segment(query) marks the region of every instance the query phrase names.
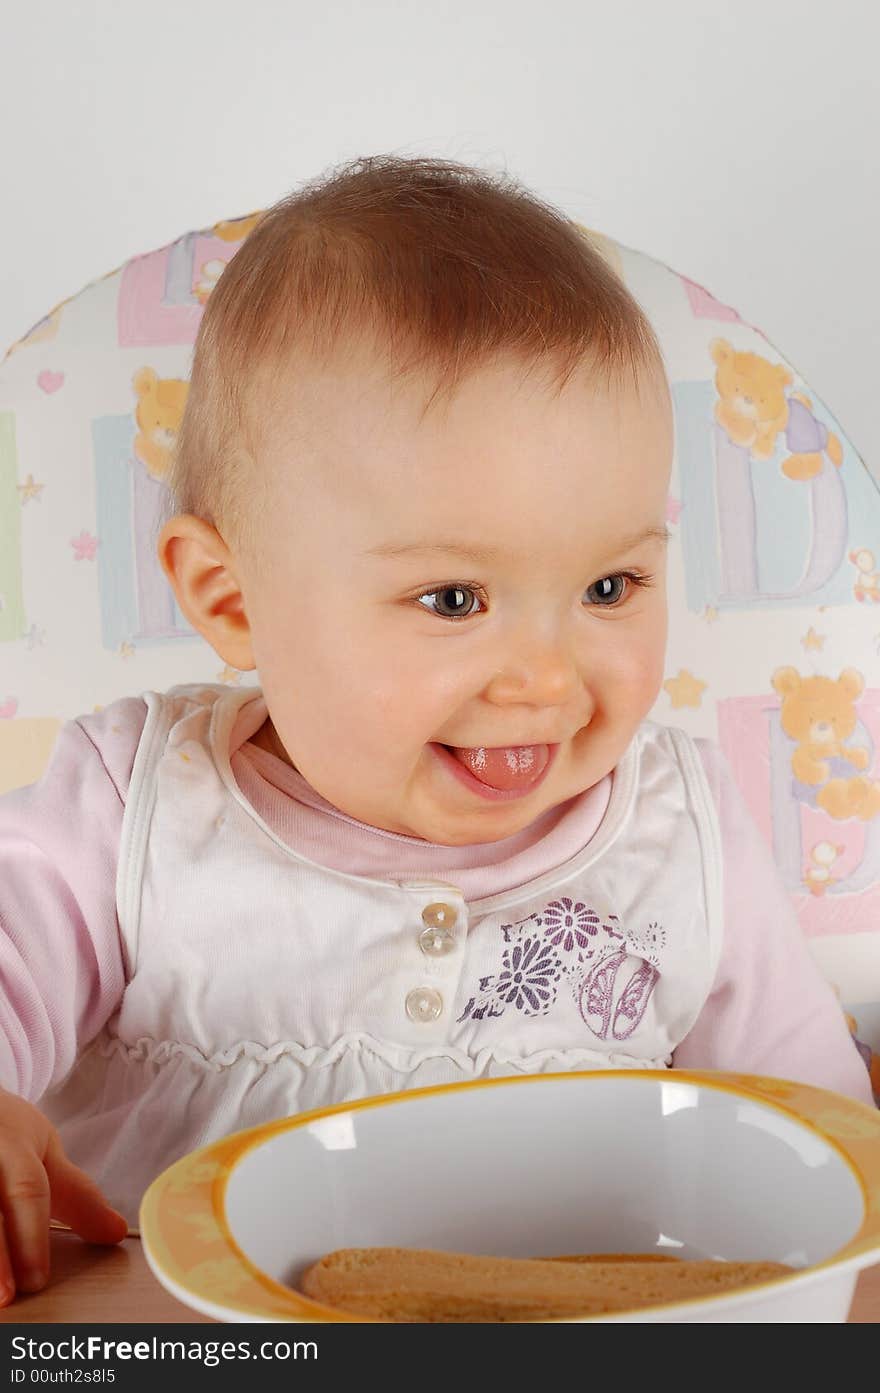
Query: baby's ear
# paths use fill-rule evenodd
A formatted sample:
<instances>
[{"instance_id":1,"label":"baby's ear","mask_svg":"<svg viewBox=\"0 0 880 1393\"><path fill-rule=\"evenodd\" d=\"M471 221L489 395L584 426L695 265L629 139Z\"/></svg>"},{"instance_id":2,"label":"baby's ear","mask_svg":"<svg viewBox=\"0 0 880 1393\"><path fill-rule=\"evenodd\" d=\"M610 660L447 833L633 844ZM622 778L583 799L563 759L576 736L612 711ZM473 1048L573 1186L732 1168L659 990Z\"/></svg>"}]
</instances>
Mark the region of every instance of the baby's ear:
<instances>
[{"instance_id":1,"label":"baby's ear","mask_svg":"<svg viewBox=\"0 0 880 1393\"><path fill-rule=\"evenodd\" d=\"M179 606L195 630L201 634L227 665L243 671L255 669L250 630L233 556L217 530L204 520L188 513L173 516L163 527L158 540L159 560L174 590Z\"/></svg>"}]
</instances>

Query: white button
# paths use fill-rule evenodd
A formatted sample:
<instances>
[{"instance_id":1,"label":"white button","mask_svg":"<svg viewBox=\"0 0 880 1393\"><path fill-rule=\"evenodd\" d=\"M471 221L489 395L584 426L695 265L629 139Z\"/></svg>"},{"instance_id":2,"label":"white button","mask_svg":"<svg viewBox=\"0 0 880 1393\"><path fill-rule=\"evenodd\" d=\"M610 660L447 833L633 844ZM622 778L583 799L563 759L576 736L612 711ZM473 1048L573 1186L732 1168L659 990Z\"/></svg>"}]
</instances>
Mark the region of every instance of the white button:
<instances>
[{"instance_id":1,"label":"white button","mask_svg":"<svg viewBox=\"0 0 880 1393\"><path fill-rule=\"evenodd\" d=\"M405 1002L406 1014L414 1021L422 1023L428 1023L438 1018L443 1009L443 1000L439 992L431 988L424 987L414 989L408 993Z\"/></svg>"},{"instance_id":2,"label":"white button","mask_svg":"<svg viewBox=\"0 0 880 1393\"><path fill-rule=\"evenodd\" d=\"M438 957L443 956L453 951L456 945L455 935L448 929L431 927L423 930L419 936L419 946L425 954Z\"/></svg>"},{"instance_id":3,"label":"white button","mask_svg":"<svg viewBox=\"0 0 880 1393\"><path fill-rule=\"evenodd\" d=\"M422 919L426 926L433 928L452 928L457 921L457 912L454 906L440 902L428 904L422 911Z\"/></svg>"}]
</instances>

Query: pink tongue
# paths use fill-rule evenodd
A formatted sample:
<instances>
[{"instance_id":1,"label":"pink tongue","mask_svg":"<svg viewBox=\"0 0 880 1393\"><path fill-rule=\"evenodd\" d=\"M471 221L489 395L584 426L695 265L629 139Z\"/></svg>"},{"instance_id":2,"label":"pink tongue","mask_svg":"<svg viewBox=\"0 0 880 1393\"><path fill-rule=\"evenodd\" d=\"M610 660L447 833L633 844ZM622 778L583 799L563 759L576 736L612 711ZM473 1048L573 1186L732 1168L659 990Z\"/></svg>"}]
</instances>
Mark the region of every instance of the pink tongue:
<instances>
[{"instance_id":1,"label":"pink tongue","mask_svg":"<svg viewBox=\"0 0 880 1393\"><path fill-rule=\"evenodd\" d=\"M448 747L453 755L481 782L493 788L504 790L524 787L534 782L545 769L549 759L549 748L547 743L529 746L494 748L464 748Z\"/></svg>"}]
</instances>

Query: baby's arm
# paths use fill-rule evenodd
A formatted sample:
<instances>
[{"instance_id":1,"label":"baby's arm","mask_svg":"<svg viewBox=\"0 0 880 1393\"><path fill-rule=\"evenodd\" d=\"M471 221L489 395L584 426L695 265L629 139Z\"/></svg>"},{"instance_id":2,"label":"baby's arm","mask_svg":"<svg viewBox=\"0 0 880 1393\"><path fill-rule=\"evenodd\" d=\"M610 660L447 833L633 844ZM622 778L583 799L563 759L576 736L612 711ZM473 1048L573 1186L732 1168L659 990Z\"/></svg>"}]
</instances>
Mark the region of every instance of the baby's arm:
<instances>
[{"instance_id":1,"label":"baby's arm","mask_svg":"<svg viewBox=\"0 0 880 1393\"><path fill-rule=\"evenodd\" d=\"M868 1073L849 1032L841 1005L812 958L790 899L764 839L748 809L720 749L711 741L696 741L719 812L723 863L724 935L718 969L712 991L692 1029L674 1052L673 1067L716 1069L770 1075L826 1087L872 1105L873 1099Z\"/></svg>"},{"instance_id":2,"label":"baby's arm","mask_svg":"<svg viewBox=\"0 0 880 1393\"><path fill-rule=\"evenodd\" d=\"M64 1155L53 1128L33 1104L67 1075L82 1048L95 1036L118 1005L126 986L115 905L115 880L123 809L133 757L145 716L143 701L117 702L105 712L63 726L45 774L37 784L0 796L0 1209L0 1306L7 1304L17 1287L35 1290L44 1284L48 1268L48 1218L54 1216L91 1241L115 1242L125 1235L125 1222L108 1207L95 1186Z\"/></svg>"}]
</instances>

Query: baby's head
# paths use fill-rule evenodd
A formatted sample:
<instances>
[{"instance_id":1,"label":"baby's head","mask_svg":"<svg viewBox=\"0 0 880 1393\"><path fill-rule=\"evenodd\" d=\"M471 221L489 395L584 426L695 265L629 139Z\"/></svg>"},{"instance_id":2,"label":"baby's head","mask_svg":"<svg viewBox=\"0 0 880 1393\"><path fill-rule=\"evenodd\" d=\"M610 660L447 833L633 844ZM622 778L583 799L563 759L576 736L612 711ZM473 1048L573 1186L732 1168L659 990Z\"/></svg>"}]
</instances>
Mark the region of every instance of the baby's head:
<instances>
[{"instance_id":1,"label":"baby's head","mask_svg":"<svg viewBox=\"0 0 880 1393\"><path fill-rule=\"evenodd\" d=\"M665 516L672 448L671 406L660 351L642 311L580 230L509 179L441 161L387 158L359 160L275 205L252 231L210 294L197 341L189 395L171 482L177 513L162 530L159 553L183 611L227 664L259 673L271 720L259 737L343 813L376 827L448 846L501 840L590 787L614 768L659 693L666 637Z\"/></svg>"}]
</instances>

